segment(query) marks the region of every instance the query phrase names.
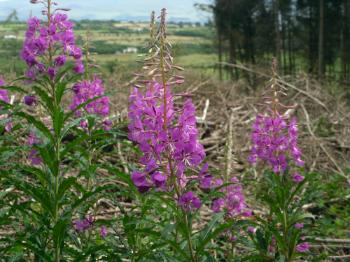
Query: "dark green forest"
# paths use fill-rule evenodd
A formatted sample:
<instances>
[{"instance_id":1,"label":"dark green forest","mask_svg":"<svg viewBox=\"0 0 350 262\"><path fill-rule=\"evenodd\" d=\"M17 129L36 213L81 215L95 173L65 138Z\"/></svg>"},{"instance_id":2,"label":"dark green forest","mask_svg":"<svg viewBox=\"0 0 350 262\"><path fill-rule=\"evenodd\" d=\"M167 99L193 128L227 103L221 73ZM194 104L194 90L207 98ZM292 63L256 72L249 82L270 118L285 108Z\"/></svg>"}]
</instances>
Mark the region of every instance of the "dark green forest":
<instances>
[{"instance_id":1,"label":"dark green forest","mask_svg":"<svg viewBox=\"0 0 350 262\"><path fill-rule=\"evenodd\" d=\"M217 42L219 61L233 63L240 62L253 65L266 63L271 56L275 56L279 62L281 70L284 74L295 74L301 69L320 78L326 77L335 78L348 83L350 76L350 56L348 51L350 47L350 0L344 0L224 0L215 0L212 6L200 6L201 8L213 11L215 24L217 32ZM232 72L231 77L238 78L238 72Z\"/></svg>"}]
</instances>

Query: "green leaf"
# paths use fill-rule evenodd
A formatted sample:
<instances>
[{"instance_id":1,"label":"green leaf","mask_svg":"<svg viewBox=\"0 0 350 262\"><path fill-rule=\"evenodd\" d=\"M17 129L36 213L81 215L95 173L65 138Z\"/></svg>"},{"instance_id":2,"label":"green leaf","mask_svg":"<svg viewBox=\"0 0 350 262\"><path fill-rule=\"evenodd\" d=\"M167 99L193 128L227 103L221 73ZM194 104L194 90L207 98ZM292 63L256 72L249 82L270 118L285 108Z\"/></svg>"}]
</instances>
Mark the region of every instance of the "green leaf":
<instances>
[{"instance_id":1,"label":"green leaf","mask_svg":"<svg viewBox=\"0 0 350 262\"><path fill-rule=\"evenodd\" d=\"M77 179L74 177L70 177L68 178L64 178L64 179L60 184L56 198L56 203L59 203L62 199L67 191L68 190L73 186L75 186L80 187L77 184Z\"/></svg>"},{"instance_id":2,"label":"green leaf","mask_svg":"<svg viewBox=\"0 0 350 262\"><path fill-rule=\"evenodd\" d=\"M39 187L36 187L28 183L20 181L14 178L11 178L12 183L20 190L22 191L39 203L40 203L43 209L53 216L54 215L54 211L53 206L50 199L51 199L47 191Z\"/></svg>"},{"instance_id":3,"label":"green leaf","mask_svg":"<svg viewBox=\"0 0 350 262\"><path fill-rule=\"evenodd\" d=\"M211 220L206 226L200 233L199 237L200 241L206 238L214 228L217 224L219 224L222 219L224 215L224 214L222 211L221 213L215 214Z\"/></svg>"},{"instance_id":4,"label":"green leaf","mask_svg":"<svg viewBox=\"0 0 350 262\"><path fill-rule=\"evenodd\" d=\"M73 141L70 142L62 146L63 147L61 152L60 155L63 160L69 152L76 150L78 146L79 146L85 141L89 138L88 137L85 133L85 135L80 135L74 138Z\"/></svg>"},{"instance_id":5,"label":"green leaf","mask_svg":"<svg viewBox=\"0 0 350 262\"><path fill-rule=\"evenodd\" d=\"M60 108L55 108L53 115L53 125L56 136L59 137L61 136L61 133L64 122L63 121L64 117L64 113L62 109L59 107Z\"/></svg>"},{"instance_id":6,"label":"green leaf","mask_svg":"<svg viewBox=\"0 0 350 262\"><path fill-rule=\"evenodd\" d=\"M50 140L52 144L54 143L54 139L50 131L45 125L44 123L38 120L34 117L26 113L22 112L17 112L16 115L25 119L31 124L33 124L46 138Z\"/></svg>"},{"instance_id":7,"label":"green leaf","mask_svg":"<svg viewBox=\"0 0 350 262\"><path fill-rule=\"evenodd\" d=\"M19 167L24 171L35 176L40 182L43 185L45 185L49 183L48 174L47 174L42 170L38 168L31 166L20 165Z\"/></svg>"},{"instance_id":8,"label":"green leaf","mask_svg":"<svg viewBox=\"0 0 350 262\"><path fill-rule=\"evenodd\" d=\"M59 165L57 162L57 161L54 149L50 144L46 144L48 145L34 145L33 148L39 152L40 156L41 157L44 164L49 168L51 172L54 176L58 176L59 174Z\"/></svg>"},{"instance_id":9,"label":"green leaf","mask_svg":"<svg viewBox=\"0 0 350 262\"><path fill-rule=\"evenodd\" d=\"M5 89L5 90L17 92L25 94L28 92L22 88L18 86L1 86L1 89Z\"/></svg>"},{"instance_id":10,"label":"green leaf","mask_svg":"<svg viewBox=\"0 0 350 262\"><path fill-rule=\"evenodd\" d=\"M103 96L97 96L91 99L90 99L76 107L74 110L72 110L65 115L65 121L71 117L78 111L82 109L86 106L92 102L93 102L99 99L100 98L107 96L105 95Z\"/></svg>"},{"instance_id":11,"label":"green leaf","mask_svg":"<svg viewBox=\"0 0 350 262\"><path fill-rule=\"evenodd\" d=\"M94 246L89 248L82 254L76 257L75 257L74 261L77 262L83 261L87 261L86 259L91 255L92 255L98 252L99 251L107 251L109 250L108 246L104 245L97 245L99 246ZM110 261L121 262L123 261L119 255L114 252L113 255L113 260Z\"/></svg>"},{"instance_id":12,"label":"green leaf","mask_svg":"<svg viewBox=\"0 0 350 262\"><path fill-rule=\"evenodd\" d=\"M80 124L81 120L83 120L86 118L77 118L65 125L61 133L61 138L62 138L67 135L70 130L74 127L78 126ZM85 132L85 137L83 133L79 134L82 135L86 138L88 138L87 134Z\"/></svg>"},{"instance_id":13,"label":"green leaf","mask_svg":"<svg viewBox=\"0 0 350 262\"><path fill-rule=\"evenodd\" d=\"M51 256L45 252L46 251L39 248L38 248L31 244L27 242L24 241L20 244L23 246L32 251L33 251L34 255L39 257L43 259L46 262L51 262L53 261Z\"/></svg>"},{"instance_id":14,"label":"green leaf","mask_svg":"<svg viewBox=\"0 0 350 262\"><path fill-rule=\"evenodd\" d=\"M42 102L43 102L46 109L52 114L54 110L54 106L53 102L54 102L52 98L48 95L47 91L42 89L38 86L32 86L32 88L35 92L40 98Z\"/></svg>"},{"instance_id":15,"label":"green leaf","mask_svg":"<svg viewBox=\"0 0 350 262\"><path fill-rule=\"evenodd\" d=\"M204 249L209 242L213 239L214 239L218 236L224 232L229 229L231 229L235 222L231 221L223 224L222 224L216 228L216 229L207 234L206 237L201 240L198 246L197 251L199 254L204 251Z\"/></svg>"},{"instance_id":16,"label":"green leaf","mask_svg":"<svg viewBox=\"0 0 350 262\"><path fill-rule=\"evenodd\" d=\"M68 224L69 226L69 221L68 221L65 219L60 219L55 225L53 229L53 238L54 244L57 249L58 246L61 250L63 249L64 241L67 229Z\"/></svg>"},{"instance_id":17,"label":"green leaf","mask_svg":"<svg viewBox=\"0 0 350 262\"><path fill-rule=\"evenodd\" d=\"M66 84L61 82L56 85L55 95L56 99L56 104L61 104L61 101L64 93L66 89Z\"/></svg>"}]
</instances>

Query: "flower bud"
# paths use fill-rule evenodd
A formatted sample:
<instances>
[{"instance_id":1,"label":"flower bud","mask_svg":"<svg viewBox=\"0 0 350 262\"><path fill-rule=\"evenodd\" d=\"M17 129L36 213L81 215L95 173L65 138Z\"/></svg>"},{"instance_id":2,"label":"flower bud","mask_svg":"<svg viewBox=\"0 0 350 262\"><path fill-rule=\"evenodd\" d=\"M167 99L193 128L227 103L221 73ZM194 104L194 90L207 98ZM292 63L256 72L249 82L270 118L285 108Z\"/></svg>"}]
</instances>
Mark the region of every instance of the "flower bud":
<instances>
[{"instance_id":1,"label":"flower bud","mask_svg":"<svg viewBox=\"0 0 350 262\"><path fill-rule=\"evenodd\" d=\"M37 104L37 100L36 96L32 95L27 95L29 96L25 96L24 99L24 103L28 106L33 106Z\"/></svg>"}]
</instances>

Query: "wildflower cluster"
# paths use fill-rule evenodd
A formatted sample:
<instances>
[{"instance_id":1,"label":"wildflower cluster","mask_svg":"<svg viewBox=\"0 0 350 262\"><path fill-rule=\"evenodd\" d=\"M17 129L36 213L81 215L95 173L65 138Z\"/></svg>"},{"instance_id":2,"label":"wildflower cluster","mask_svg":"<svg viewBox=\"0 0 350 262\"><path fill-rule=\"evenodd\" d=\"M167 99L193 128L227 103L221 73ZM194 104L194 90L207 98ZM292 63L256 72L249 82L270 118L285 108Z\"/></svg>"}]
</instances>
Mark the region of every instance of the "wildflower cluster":
<instances>
[{"instance_id":1,"label":"wildflower cluster","mask_svg":"<svg viewBox=\"0 0 350 262\"><path fill-rule=\"evenodd\" d=\"M74 71L77 73L84 73L84 66L82 60L82 51L75 43L75 38L73 30L73 23L69 21L67 15L56 11L52 14L47 12L48 19L47 23L40 21L37 17L33 17L28 20L28 27L25 35L25 39L21 55L21 57L29 67L25 75L32 80L36 79L38 75L47 75L52 81L57 74L59 69L66 64L68 57L71 57L75 62Z\"/></svg>"},{"instance_id":2,"label":"wildflower cluster","mask_svg":"<svg viewBox=\"0 0 350 262\"><path fill-rule=\"evenodd\" d=\"M32 148L29 153L28 158L29 162L30 160L31 165L40 165L42 162L42 160L37 150ZM34 132L30 132L27 139L27 144L29 147L33 147L33 146L38 144L40 143L40 139L38 138Z\"/></svg>"},{"instance_id":3,"label":"wildflower cluster","mask_svg":"<svg viewBox=\"0 0 350 262\"><path fill-rule=\"evenodd\" d=\"M8 96L8 91L4 89L0 89L0 100L4 102L9 103L10 101L9 94ZM5 85L5 83L4 79L0 77L0 87Z\"/></svg>"},{"instance_id":4,"label":"wildflower cluster","mask_svg":"<svg viewBox=\"0 0 350 262\"><path fill-rule=\"evenodd\" d=\"M297 144L298 132L296 120L294 117L289 124L286 119L279 115L273 116L268 116L258 115L253 126L252 139L253 146L249 160L252 163L256 163L258 158L269 164L272 169L275 173L284 173L288 167L289 160L292 160L296 166L303 166L304 162L301 158L301 152Z\"/></svg>"},{"instance_id":5,"label":"wildflower cluster","mask_svg":"<svg viewBox=\"0 0 350 262\"><path fill-rule=\"evenodd\" d=\"M225 209L226 214L229 218L233 218L240 215L245 216L250 216L250 212L248 209L246 204L242 186L240 185L239 181L236 177L232 177L230 182L231 184L225 187L220 190L224 195L224 196L214 200L212 204L212 210L216 213L220 212Z\"/></svg>"},{"instance_id":6,"label":"wildflower cluster","mask_svg":"<svg viewBox=\"0 0 350 262\"><path fill-rule=\"evenodd\" d=\"M18 123L11 135L5 134L1 140L0 159L9 159L18 152L25 151L26 161L0 161L1 184L13 188L3 196L4 211L3 227L16 229L15 225L24 225L14 235L7 238L1 253L7 260L17 258L27 261L34 257L49 261L78 261L85 259L107 261L141 260L154 261L160 255L178 261L234 261L236 244L243 238L253 238L248 246L257 245L252 257L267 260L290 261L308 251L310 246L303 236L305 217L299 203L305 177L295 171L304 164L298 144L298 131L296 119L289 121L278 112L277 105L273 103L267 114L258 115L253 127L252 141L253 146L249 161L254 164L261 159L273 171L264 173L266 180L259 180L264 190L262 199L270 208L268 215L245 221L240 221L252 215L245 198L242 184L238 178L231 176L231 157L226 158L227 166L223 179L215 177L204 162L206 156L196 124L196 110L190 94L178 94L173 89L185 80L175 72L182 69L172 63L171 46L166 40L165 8L161 13L159 27L155 30L154 12L152 16L150 57L146 57L143 68L147 74L137 74L141 79L136 82L129 98L129 140L134 141L142 155L136 163L118 163L112 155L117 148L118 158L123 159L122 153L131 148L132 142L120 143L122 131L115 127L115 132L103 132L95 126L110 130L113 122L107 117L110 113L110 100L106 95L102 79L95 74L89 74L90 65L88 44L82 49L76 46L72 23L66 15L58 12L65 9L51 9L57 4L49 0L30 0L45 5L48 22L43 22L34 17L29 20L21 57L28 65L26 77L37 83L29 88L17 86L5 86L4 79L0 79L0 112L7 110L6 102L14 105L10 115L0 115L1 123L5 123L5 131L11 131L13 122ZM104 208L119 206L118 215L100 212L100 208ZM199 208L208 205L212 211L204 220ZM10 99L8 91L21 91L20 100ZM23 145L11 145L12 141L23 133ZM75 63L74 70L79 76L64 77L71 74L70 62ZM13 203L14 199L21 199L21 203L13 205L7 210L6 202ZM231 156L232 141L227 143L227 156ZM116 204L121 198L130 202L122 205ZM66 102L67 94L72 95L68 108ZM136 194L132 182L140 192L149 194ZM129 173L134 164L138 167ZM291 177L284 175L292 170ZM232 139L232 129L228 137ZM113 234L124 233L118 237Z\"/></svg>"},{"instance_id":7,"label":"wildflower cluster","mask_svg":"<svg viewBox=\"0 0 350 262\"><path fill-rule=\"evenodd\" d=\"M75 230L79 232L83 232L89 229L93 226L93 221L94 223L93 217L90 215L83 219L77 219L73 221L73 223Z\"/></svg>"},{"instance_id":8,"label":"wildflower cluster","mask_svg":"<svg viewBox=\"0 0 350 262\"><path fill-rule=\"evenodd\" d=\"M109 97L105 96L105 92L102 80L99 77L95 76L90 80L84 80L77 83L73 86L73 90L74 94L70 106L70 110L76 110L78 106L92 100L94 100L84 106L84 109L88 114L97 115L101 117L107 117L109 113ZM105 120L103 124L106 130L110 129L111 123L109 120ZM74 114L78 117L82 117L82 110L77 110ZM81 123L82 127L86 127L87 123L84 121Z\"/></svg>"},{"instance_id":9,"label":"wildflower cluster","mask_svg":"<svg viewBox=\"0 0 350 262\"><path fill-rule=\"evenodd\" d=\"M175 112L172 95L169 88L165 97L167 106L166 110L166 123L164 119L163 89L162 85L156 82L149 82L144 96L138 88L135 88L130 97L129 120L130 118L129 131L129 138L138 143L143 155L140 161L145 167L142 172L136 171L132 174L132 178L136 186L143 192L148 191L149 187L154 187L164 189L170 189L171 185L166 183L172 176L176 176L178 183L182 188L187 184L188 180L185 174L186 169L198 166L203 160L205 156L204 147L198 142L198 132L196 128L195 109L191 100L186 100L182 109ZM164 164L165 161L171 160L171 164Z\"/></svg>"},{"instance_id":10,"label":"wildflower cluster","mask_svg":"<svg viewBox=\"0 0 350 262\"><path fill-rule=\"evenodd\" d=\"M304 242L304 238L300 236L300 232L305 226L302 222L306 217L295 196L302 190L302 185L297 185L304 181L304 176L295 171L296 167L301 167L305 164L302 159L302 155L298 145L298 130L296 118L292 118L290 121L280 113L279 108L288 108L279 101L279 95L284 93L283 91L284 87L278 82L277 67L276 61L274 61L272 68L273 75L271 87L272 96L267 96L268 113L258 115L252 129L252 149L248 160L253 164L257 163L258 159L262 160L272 171L264 173L268 178L266 181L267 192L264 192L262 200L268 204L271 216L270 220L261 223L261 227L265 229L266 235L266 240L270 243L266 251L268 255L273 257L282 256L288 260L297 257L296 252L303 253L308 251L310 246L308 242ZM271 231L271 224L281 225ZM290 177L285 175L293 171ZM256 235L251 232L251 236Z\"/></svg>"},{"instance_id":11,"label":"wildflower cluster","mask_svg":"<svg viewBox=\"0 0 350 262\"><path fill-rule=\"evenodd\" d=\"M5 122L5 126L4 127L6 132L10 132L12 130L13 126L13 124L10 118L8 118L8 115L4 114L0 114L0 120L3 120L3 118ZM9 94L7 90L3 89L0 88L0 101L7 103L7 104L10 103L10 99ZM5 82L3 78L1 76L0 79L0 87L3 86L5 86ZM2 108L0 104L0 109L1 111L1 107Z\"/></svg>"}]
</instances>

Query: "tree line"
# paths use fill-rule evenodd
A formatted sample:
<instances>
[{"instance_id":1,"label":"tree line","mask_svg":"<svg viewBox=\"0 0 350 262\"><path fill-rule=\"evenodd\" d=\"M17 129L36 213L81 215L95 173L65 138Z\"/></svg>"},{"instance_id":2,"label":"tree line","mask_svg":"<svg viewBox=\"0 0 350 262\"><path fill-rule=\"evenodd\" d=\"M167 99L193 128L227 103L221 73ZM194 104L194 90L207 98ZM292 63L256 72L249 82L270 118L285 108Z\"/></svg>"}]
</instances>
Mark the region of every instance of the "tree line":
<instances>
[{"instance_id":1,"label":"tree line","mask_svg":"<svg viewBox=\"0 0 350 262\"><path fill-rule=\"evenodd\" d=\"M217 46L219 61L233 63L238 62L255 65L270 61L272 56L276 57L280 66L280 73L287 74L296 74L300 69L310 74L316 75L320 78L336 78L346 82L350 79L350 0L214 0L210 8L214 15L214 22L217 34ZM231 78L239 78L239 73L230 69ZM223 70L220 66L220 77L222 78Z\"/></svg>"}]
</instances>

